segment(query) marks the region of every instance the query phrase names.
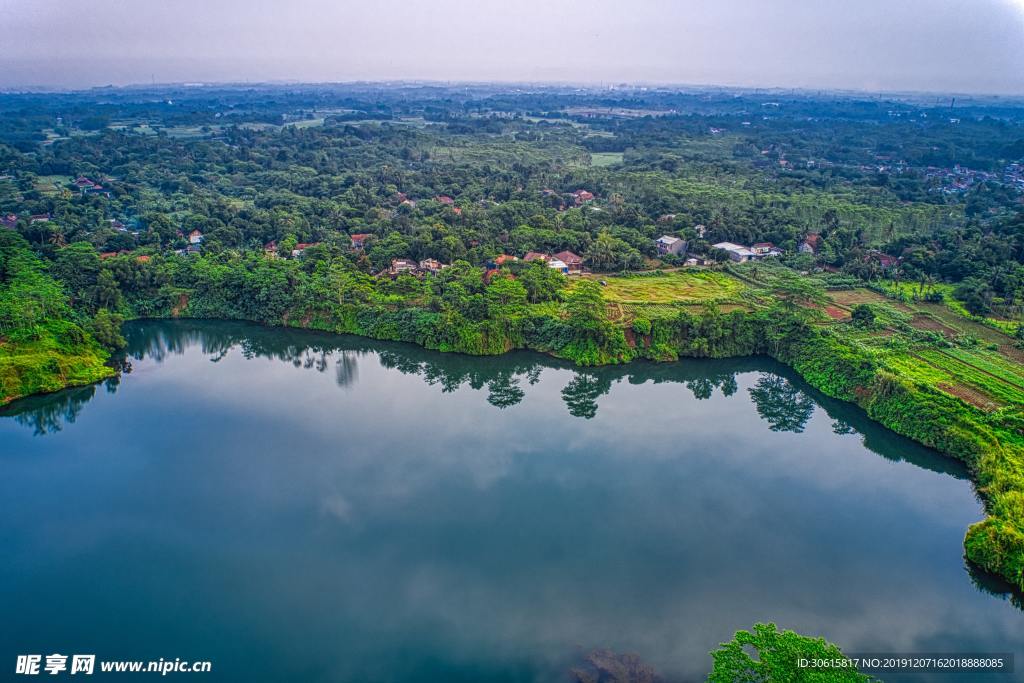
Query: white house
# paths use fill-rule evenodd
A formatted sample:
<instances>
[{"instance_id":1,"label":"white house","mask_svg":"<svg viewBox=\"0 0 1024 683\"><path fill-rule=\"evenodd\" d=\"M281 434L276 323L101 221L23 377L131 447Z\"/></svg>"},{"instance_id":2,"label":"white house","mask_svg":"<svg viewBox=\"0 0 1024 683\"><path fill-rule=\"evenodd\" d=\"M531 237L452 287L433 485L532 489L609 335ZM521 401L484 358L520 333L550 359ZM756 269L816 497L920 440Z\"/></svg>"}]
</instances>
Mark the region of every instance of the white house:
<instances>
[{"instance_id":1,"label":"white house","mask_svg":"<svg viewBox=\"0 0 1024 683\"><path fill-rule=\"evenodd\" d=\"M567 264L563 261L555 258L551 258L546 262L549 268L555 269L565 274L568 274L569 268Z\"/></svg>"},{"instance_id":2,"label":"white house","mask_svg":"<svg viewBox=\"0 0 1024 683\"><path fill-rule=\"evenodd\" d=\"M657 248L659 254L671 254L676 255L685 252L687 244L685 240L677 237L664 235L656 240Z\"/></svg>"},{"instance_id":3,"label":"white house","mask_svg":"<svg viewBox=\"0 0 1024 683\"><path fill-rule=\"evenodd\" d=\"M756 255L753 251L746 247L741 245L729 242L722 242L712 245L713 248L720 249L728 252L731 260L742 263L748 261Z\"/></svg>"}]
</instances>

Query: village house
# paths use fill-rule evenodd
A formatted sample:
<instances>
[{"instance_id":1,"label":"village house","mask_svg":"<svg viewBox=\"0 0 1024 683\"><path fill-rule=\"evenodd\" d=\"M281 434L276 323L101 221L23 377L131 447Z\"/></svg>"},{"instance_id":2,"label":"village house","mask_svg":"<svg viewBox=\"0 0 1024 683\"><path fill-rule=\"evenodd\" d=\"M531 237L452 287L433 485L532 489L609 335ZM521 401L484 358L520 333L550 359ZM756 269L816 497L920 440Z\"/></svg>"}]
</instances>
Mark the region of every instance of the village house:
<instances>
[{"instance_id":1,"label":"village house","mask_svg":"<svg viewBox=\"0 0 1024 683\"><path fill-rule=\"evenodd\" d=\"M545 253L530 251L525 254L523 261L527 262L538 261L548 261L551 257Z\"/></svg>"},{"instance_id":2,"label":"village house","mask_svg":"<svg viewBox=\"0 0 1024 683\"><path fill-rule=\"evenodd\" d=\"M0 225L5 228L10 229L15 229L17 224L17 214L10 213L0 217Z\"/></svg>"},{"instance_id":3,"label":"village house","mask_svg":"<svg viewBox=\"0 0 1024 683\"><path fill-rule=\"evenodd\" d=\"M760 242L752 245L750 249L758 258L779 256L783 253L781 249L777 248L772 242Z\"/></svg>"},{"instance_id":4,"label":"village house","mask_svg":"<svg viewBox=\"0 0 1024 683\"><path fill-rule=\"evenodd\" d=\"M436 274L448 266L432 258L427 258L419 262L419 269L425 272L428 272L432 274Z\"/></svg>"},{"instance_id":5,"label":"village house","mask_svg":"<svg viewBox=\"0 0 1024 683\"><path fill-rule=\"evenodd\" d=\"M547 264L549 268L555 269L564 274L569 274L569 268L567 264L561 260L556 258L552 258L547 260Z\"/></svg>"},{"instance_id":6,"label":"village house","mask_svg":"<svg viewBox=\"0 0 1024 683\"><path fill-rule=\"evenodd\" d=\"M264 245L263 249L264 253L267 258L278 258L278 246L276 241L270 241Z\"/></svg>"},{"instance_id":7,"label":"village house","mask_svg":"<svg viewBox=\"0 0 1024 683\"><path fill-rule=\"evenodd\" d=\"M390 267L388 271L389 275L396 276L402 274L412 274L416 272L418 268L418 264L416 261L409 259L393 259Z\"/></svg>"},{"instance_id":8,"label":"village house","mask_svg":"<svg viewBox=\"0 0 1024 683\"><path fill-rule=\"evenodd\" d=\"M128 230L127 226L124 223L117 219L111 219L107 222L109 222L111 229L120 232L127 232Z\"/></svg>"},{"instance_id":9,"label":"village house","mask_svg":"<svg viewBox=\"0 0 1024 683\"><path fill-rule=\"evenodd\" d=\"M815 233L809 233L797 248L800 253L816 254L820 239L820 235Z\"/></svg>"},{"instance_id":10,"label":"village house","mask_svg":"<svg viewBox=\"0 0 1024 683\"><path fill-rule=\"evenodd\" d=\"M507 263L518 261L518 258L514 256L505 254L502 254L488 261L485 265L487 270L495 270Z\"/></svg>"},{"instance_id":11,"label":"village house","mask_svg":"<svg viewBox=\"0 0 1024 683\"><path fill-rule=\"evenodd\" d=\"M566 265L568 274L578 274L582 272L583 268L583 258L580 256L570 251L567 250L554 254L554 259L561 261Z\"/></svg>"},{"instance_id":12,"label":"village house","mask_svg":"<svg viewBox=\"0 0 1024 683\"><path fill-rule=\"evenodd\" d=\"M84 176L79 176L74 182L74 184L80 191L84 193L89 190L97 189L102 189L101 185Z\"/></svg>"},{"instance_id":13,"label":"village house","mask_svg":"<svg viewBox=\"0 0 1024 683\"><path fill-rule=\"evenodd\" d=\"M686 241L680 238L668 235L663 235L656 240L657 250L660 255L669 255L667 254L678 255L686 252L687 245Z\"/></svg>"},{"instance_id":14,"label":"village house","mask_svg":"<svg viewBox=\"0 0 1024 683\"><path fill-rule=\"evenodd\" d=\"M574 198L576 205L580 205L586 202L591 201L595 198L594 194L588 191L580 189L572 193L572 195Z\"/></svg>"},{"instance_id":15,"label":"village house","mask_svg":"<svg viewBox=\"0 0 1024 683\"><path fill-rule=\"evenodd\" d=\"M873 249L868 251L866 256L867 260L877 263L882 270L889 270L898 266L900 259L897 257L886 254L878 250Z\"/></svg>"},{"instance_id":16,"label":"village house","mask_svg":"<svg viewBox=\"0 0 1024 683\"><path fill-rule=\"evenodd\" d=\"M729 258L734 261L739 263L746 262L755 257L755 253L745 246L729 242L721 242L713 245L713 248L724 250L729 254Z\"/></svg>"},{"instance_id":17,"label":"village house","mask_svg":"<svg viewBox=\"0 0 1024 683\"><path fill-rule=\"evenodd\" d=\"M31 215L29 221L30 223L49 222L51 219L51 215L52 214L48 213L41 214Z\"/></svg>"},{"instance_id":18,"label":"village house","mask_svg":"<svg viewBox=\"0 0 1024 683\"><path fill-rule=\"evenodd\" d=\"M671 214L667 214L661 215L658 219L658 223L667 223L671 222L675 219L677 215L673 213L669 213Z\"/></svg>"},{"instance_id":19,"label":"village house","mask_svg":"<svg viewBox=\"0 0 1024 683\"><path fill-rule=\"evenodd\" d=\"M191 245L198 245L202 243L204 239L204 234L199 230L194 228L188 235L188 240Z\"/></svg>"},{"instance_id":20,"label":"village house","mask_svg":"<svg viewBox=\"0 0 1024 683\"><path fill-rule=\"evenodd\" d=\"M313 243L297 243L295 247L291 253L293 257L297 257L302 256L307 249L314 246L318 246L321 242L315 242Z\"/></svg>"},{"instance_id":21,"label":"village house","mask_svg":"<svg viewBox=\"0 0 1024 683\"><path fill-rule=\"evenodd\" d=\"M363 250L367 239L372 236L369 234L362 234L358 233L350 235L351 249L355 251L359 251Z\"/></svg>"},{"instance_id":22,"label":"village house","mask_svg":"<svg viewBox=\"0 0 1024 683\"><path fill-rule=\"evenodd\" d=\"M452 197L445 195L438 195L435 199L442 204L450 206L454 205L455 201Z\"/></svg>"}]
</instances>

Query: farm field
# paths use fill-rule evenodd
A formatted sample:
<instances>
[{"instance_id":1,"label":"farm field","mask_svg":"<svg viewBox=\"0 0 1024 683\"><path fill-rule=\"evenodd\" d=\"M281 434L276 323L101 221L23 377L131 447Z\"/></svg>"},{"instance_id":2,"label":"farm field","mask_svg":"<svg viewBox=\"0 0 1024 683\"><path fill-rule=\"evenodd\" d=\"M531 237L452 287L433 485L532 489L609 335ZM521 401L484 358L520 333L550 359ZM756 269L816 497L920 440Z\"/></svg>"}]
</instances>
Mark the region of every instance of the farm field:
<instances>
[{"instance_id":1,"label":"farm field","mask_svg":"<svg viewBox=\"0 0 1024 683\"><path fill-rule=\"evenodd\" d=\"M54 194L58 192L60 187L64 186L71 182L70 177L59 175L52 175L48 176L37 176L34 188L39 192L45 194Z\"/></svg>"},{"instance_id":2,"label":"farm field","mask_svg":"<svg viewBox=\"0 0 1024 683\"><path fill-rule=\"evenodd\" d=\"M736 303L747 287L743 282L727 274L718 272L685 270L630 276L603 276L587 275L582 277L607 283L603 289L604 298L610 302L636 305L673 304Z\"/></svg>"}]
</instances>

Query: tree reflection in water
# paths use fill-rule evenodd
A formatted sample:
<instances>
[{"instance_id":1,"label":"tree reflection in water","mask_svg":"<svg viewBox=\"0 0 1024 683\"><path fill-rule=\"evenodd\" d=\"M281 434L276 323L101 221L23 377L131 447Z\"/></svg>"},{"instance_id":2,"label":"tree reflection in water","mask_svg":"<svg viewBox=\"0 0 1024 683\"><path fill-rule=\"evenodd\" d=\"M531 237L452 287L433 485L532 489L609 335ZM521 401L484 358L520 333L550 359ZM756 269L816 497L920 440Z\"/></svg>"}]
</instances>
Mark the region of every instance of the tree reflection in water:
<instances>
[{"instance_id":1,"label":"tree reflection in water","mask_svg":"<svg viewBox=\"0 0 1024 683\"><path fill-rule=\"evenodd\" d=\"M419 378L447 394L465 386L485 392L485 401L501 410L517 406L526 397L526 387L536 385L545 369L567 370L574 373L560 393L568 411L574 418L591 419L598 415L599 399L624 380L633 385L670 383L684 385L698 401L710 398L718 391L728 398L738 391L737 375L754 372L761 374L749 392L757 412L773 431L802 432L818 406L832 419L834 433L861 435L867 448L891 460L904 460L965 479L968 472L957 462L915 445L874 423L855 406L828 398L806 385L792 370L767 358L687 361L661 364L643 362L597 368L577 368L565 362L536 353L515 352L499 357L476 357L427 351L417 346L289 328L273 328L231 321L141 321L125 326L128 348L120 361L123 372L130 373L132 359L159 362L197 346L215 363L237 349L245 358L270 358L291 364L295 368L322 373L333 367L338 387L355 386L360 358L371 357L383 366ZM17 401L0 412L41 435L52 433L73 422L96 392L92 386ZM106 382L107 392L117 391L119 378Z\"/></svg>"},{"instance_id":2,"label":"tree reflection in water","mask_svg":"<svg viewBox=\"0 0 1024 683\"><path fill-rule=\"evenodd\" d=\"M758 414L768 423L772 431L785 431L801 433L814 412L815 404L813 400L786 378L776 375L765 375L758 380L755 387L748 390L757 410Z\"/></svg>"}]
</instances>

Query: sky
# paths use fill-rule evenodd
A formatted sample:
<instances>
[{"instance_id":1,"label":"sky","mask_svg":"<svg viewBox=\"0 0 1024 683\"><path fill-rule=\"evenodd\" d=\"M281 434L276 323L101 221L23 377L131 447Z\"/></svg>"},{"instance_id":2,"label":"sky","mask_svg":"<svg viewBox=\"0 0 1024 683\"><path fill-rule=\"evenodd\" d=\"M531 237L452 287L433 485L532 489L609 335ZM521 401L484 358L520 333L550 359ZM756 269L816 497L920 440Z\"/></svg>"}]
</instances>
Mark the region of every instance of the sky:
<instances>
[{"instance_id":1,"label":"sky","mask_svg":"<svg viewBox=\"0 0 1024 683\"><path fill-rule=\"evenodd\" d=\"M39 86L63 89L138 83L399 80L678 84L858 90L964 92L1024 95L1024 0L502 0L91 0L86 4L57 0L0 0L0 88Z\"/></svg>"}]
</instances>

